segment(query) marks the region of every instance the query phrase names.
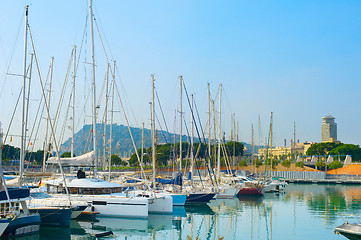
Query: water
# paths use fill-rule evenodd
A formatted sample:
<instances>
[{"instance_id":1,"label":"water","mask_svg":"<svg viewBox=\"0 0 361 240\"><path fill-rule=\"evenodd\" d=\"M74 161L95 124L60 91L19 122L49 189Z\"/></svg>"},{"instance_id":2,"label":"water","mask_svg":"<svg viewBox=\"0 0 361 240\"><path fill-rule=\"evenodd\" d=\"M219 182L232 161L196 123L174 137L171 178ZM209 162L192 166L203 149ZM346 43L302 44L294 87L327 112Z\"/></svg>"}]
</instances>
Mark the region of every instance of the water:
<instances>
[{"instance_id":1,"label":"water","mask_svg":"<svg viewBox=\"0 0 361 240\"><path fill-rule=\"evenodd\" d=\"M148 220L121 219L115 218L98 218L97 223L72 221L71 228L50 228L42 227L39 235L30 237L26 239L96 239L91 234L104 232L109 230L113 231L116 239L165 239L182 239L187 240L194 239L249 239L254 240L309 239L341 240L346 238L341 235L334 234L334 227L341 225L346 219L350 222L358 222L357 216L361 216L361 186L334 185L296 184L290 184L286 194L268 194L260 198L247 198L220 200L214 200L207 205L197 205L189 207L175 209L174 215L151 215ZM110 237L101 239L115 239Z\"/></svg>"}]
</instances>

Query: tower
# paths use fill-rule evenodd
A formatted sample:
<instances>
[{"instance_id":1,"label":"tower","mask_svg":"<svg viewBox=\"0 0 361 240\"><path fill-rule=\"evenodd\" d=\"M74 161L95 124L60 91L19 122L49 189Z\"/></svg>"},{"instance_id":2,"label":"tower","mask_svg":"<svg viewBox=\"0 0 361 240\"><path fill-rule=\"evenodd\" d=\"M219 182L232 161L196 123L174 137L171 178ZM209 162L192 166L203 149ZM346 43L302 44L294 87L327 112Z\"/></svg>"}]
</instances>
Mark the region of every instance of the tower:
<instances>
[{"instance_id":1,"label":"tower","mask_svg":"<svg viewBox=\"0 0 361 240\"><path fill-rule=\"evenodd\" d=\"M335 118L330 115L329 116L323 117L322 130L322 142L338 141L337 140L337 125L334 121Z\"/></svg>"}]
</instances>

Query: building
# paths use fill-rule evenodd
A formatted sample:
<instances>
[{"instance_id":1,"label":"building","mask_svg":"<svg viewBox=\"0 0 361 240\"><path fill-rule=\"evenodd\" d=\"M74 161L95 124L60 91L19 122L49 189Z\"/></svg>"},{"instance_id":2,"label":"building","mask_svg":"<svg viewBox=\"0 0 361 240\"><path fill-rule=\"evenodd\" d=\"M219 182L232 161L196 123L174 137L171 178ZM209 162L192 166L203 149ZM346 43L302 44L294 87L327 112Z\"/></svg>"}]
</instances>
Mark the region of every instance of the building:
<instances>
[{"instance_id":1,"label":"building","mask_svg":"<svg viewBox=\"0 0 361 240\"><path fill-rule=\"evenodd\" d=\"M313 143L314 142L306 142L300 143L296 142L298 143L294 143L292 147L273 147L272 149L268 149L268 155L269 157L273 156L272 157L278 156L276 157L283 156L287 156L287 159L291 159L292 154L293 155L298 156L305 156L308 149ZM259 149L259 156L263 157L264 159L267 154L267 149L265 148L261 149Z\"/></svg>"},{"instance_id":2,"label":"building","mask_svg":"<svg viewBox=\"0 0 361 240\"><path fill-rule=\"evenodd\" d=\"M335 118L330 115L329 116L323 117L322 130L322 142L336 142L337 140L337 125L334 121Z\"/></svg>"}]
</instances>

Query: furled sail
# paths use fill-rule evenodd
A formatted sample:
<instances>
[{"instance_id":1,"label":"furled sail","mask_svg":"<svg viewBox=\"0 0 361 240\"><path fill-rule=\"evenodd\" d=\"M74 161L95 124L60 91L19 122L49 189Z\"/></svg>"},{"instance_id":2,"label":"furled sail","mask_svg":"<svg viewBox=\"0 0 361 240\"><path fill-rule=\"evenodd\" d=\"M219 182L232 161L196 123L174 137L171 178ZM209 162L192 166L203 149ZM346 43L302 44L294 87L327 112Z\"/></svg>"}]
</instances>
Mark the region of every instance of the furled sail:
<instances>
[{"instance_id":1,"label":"furled sail","mask_svg":"<svg viewBox=\"0 0 361 240\"><path fill-rule=\"evenodd\" d=\"M93 166L95 156L94 151L92 151L87 153L76 157L64 158L60 158L60 159L62 166ZM47 161L48 164L58 164L58 160L57 157L50 157Z\"/></svg>"}]
</instances>

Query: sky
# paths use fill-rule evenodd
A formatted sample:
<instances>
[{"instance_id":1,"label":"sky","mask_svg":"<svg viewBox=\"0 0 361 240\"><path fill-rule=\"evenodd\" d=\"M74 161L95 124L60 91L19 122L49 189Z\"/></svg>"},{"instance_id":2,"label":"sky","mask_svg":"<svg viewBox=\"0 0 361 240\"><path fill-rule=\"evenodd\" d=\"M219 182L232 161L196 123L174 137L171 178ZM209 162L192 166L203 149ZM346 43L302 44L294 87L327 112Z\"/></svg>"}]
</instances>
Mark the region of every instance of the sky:
<instances>
[{"instance_id":1,"label":"sky","mask_svg":"<svg viewBox=\"0 0 361 240\"><path fill-rule=\"evenodd\" d=\"M206 126L208 109L207 86L209 81L211 96L215 103L215 110L218 115L218 86L222 83L221 113L222 131L230 138L232 113L239 127L239 140L251 143L251 126L254 125L254 140L256 144L265 142L268 135L271 111L273 114L273 141L275 146L283 146L285 138L289 147L294 131L294 121L296 126L296 138L301 142L306 141L321 142L322 116L333 115L338 126L338 141L361 145L361 111L360 107L361 67L361 1L344 1L285 1L224 1L202 0L164 1L160 0L148 1L107 1L93 0L94 24L94 39L97 100L102 99L101 90L106 74L106 63L116 61L116 80L130 125L141 128L143 121L146 128L150 128L151 74L155 74L155 84L169 131L179 131L178 115L179 107L179 76L182 75L188 93L194 95L202 126ZM29 23L41 77L44 82L49 71L50 59L54 57L51 109L51 117L55 115L69 63L73 46L77 45L76 99L75 110L76 131L91 120L91 98L90 38L88 18L88 0L51 2L43 0L33 1L18 0L14 1L0 1L0 112L3 131L7 132L16 101L22 85L22 76L24 52L24 6L29 4ZM29 106L29 135L32 128L42 94L35 61L32 70L32 79ZM65 127L63 140L70 136L69 117L66 113L70 94L72 70L71 67L58 127ZM21 111L17 109L10 132L13 144L18 145L21 129ZM126 124L118 99L114 110L116 124ZM190 112L186 97L183 91L183 109L185 121L190 128ZM45 134L45 123L40 123L36 141L39 147ZM30 64L30 54L34 52L28 39L26 64ZM157 117L163 118L157 102ZM183 134L187 133L183 125ZM104 111L101 106L99 114Z\"/></svg>"}]
</instances>

